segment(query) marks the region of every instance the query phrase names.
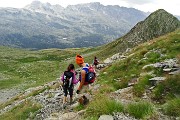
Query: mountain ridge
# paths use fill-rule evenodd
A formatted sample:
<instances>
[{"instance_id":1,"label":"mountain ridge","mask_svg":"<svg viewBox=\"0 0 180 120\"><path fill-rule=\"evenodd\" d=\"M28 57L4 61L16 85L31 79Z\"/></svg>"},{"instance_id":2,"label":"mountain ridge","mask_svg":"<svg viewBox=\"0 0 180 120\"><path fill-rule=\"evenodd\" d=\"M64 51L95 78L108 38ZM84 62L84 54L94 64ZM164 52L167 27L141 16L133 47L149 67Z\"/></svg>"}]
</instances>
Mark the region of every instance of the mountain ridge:
<instances>
[{"instance_id":1,"label":"mountain ridge","mask_svg":"<svg viewBox=\"0 0 180 120\"><path fill-rule=\"evenodd\" d=\"M1 18L0 23L1 23L0 30L0 45L7 45L25 48L37 48L41 49L50 48L57 48L78 47L97 46L112 41L116 38L118 38L123 35L129 30L138 22L146 18L146 16L144 12L134 9L116 6L105 6L98 3L94 3L78 5L73 5L63 8L57 5L45 4L38 2L36 2L22 9L8 8L1 8L0 11Z\"/></svg>"},{"instance_id":2,"label":"mountain ridge","mask_svg":"<svg viewBox=\"0 0 180 120\"><path fill-rule=\"evenodd\" d=\"M131 49L132 47L136 46L141 43L148 41L152 39L168 33L180 28L180 21L175 17L173 15L162 9L160 9L150 14L145 20L138 23L125 35L118 39L110 43L105 45L107 52L108 50L109 52L111 48L111 56L112 54L113 53L121 53ZM108 52L106 53L110 54Z\"/></svg>"}]
</instances>

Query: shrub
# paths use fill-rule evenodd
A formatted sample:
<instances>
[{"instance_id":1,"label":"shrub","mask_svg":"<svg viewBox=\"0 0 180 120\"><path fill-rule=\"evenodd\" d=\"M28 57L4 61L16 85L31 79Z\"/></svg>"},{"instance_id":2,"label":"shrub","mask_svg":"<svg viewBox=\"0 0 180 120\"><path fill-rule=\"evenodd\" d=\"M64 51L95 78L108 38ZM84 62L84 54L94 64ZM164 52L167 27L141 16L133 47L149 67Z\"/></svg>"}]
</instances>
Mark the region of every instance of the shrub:
<instances>
[{"instance_id":1,"label":"shrub","mask_svg":"<svg viewBox=\"0 0 180 120\"><path fill-rule=\"evenodd\" d=\"M165 104L163 106L163 110L165 114L173 116L180 116L180 98L175 98L177 99L174 99L170 101L169 101Z\"/></svg>"},{"instance_id":2,"label":"shrub","mask_svg":"<svg viewBox=\"0 0 180 120\"><path fill-rule=\"evenodd\" d=\"M143 118L147 116L152 115L152 114L154 111L153 105L149 103L144 101L141 101L137 103L131 103L127 105L126 113L127 111L128 113L136 118Z\"/></svg>"}]
</instances>

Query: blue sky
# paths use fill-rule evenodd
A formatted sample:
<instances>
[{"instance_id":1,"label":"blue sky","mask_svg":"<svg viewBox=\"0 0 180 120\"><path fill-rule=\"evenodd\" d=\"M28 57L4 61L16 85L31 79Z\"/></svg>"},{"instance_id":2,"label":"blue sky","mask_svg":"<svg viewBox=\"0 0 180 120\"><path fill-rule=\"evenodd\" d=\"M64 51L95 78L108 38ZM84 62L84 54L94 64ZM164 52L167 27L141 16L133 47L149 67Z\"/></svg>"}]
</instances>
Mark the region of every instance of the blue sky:
<instances>
[{"instance_id":1,"label":"blue sky","mask_svg":"<svg viewBox=\"0 0 180 120\"><path fill-rule=\"evenodd\" d=\"M176 15L180 15L180 0L38 0L44 3L48 2L53 5L58 4L64 7L66 7L68 5L72 5L84 3L95 2L99 2L104 5L117 5L127 7L132 7L145 12L152 12L158 9L164 9L172 14ZM22 8L28 4L29 4L34 0L0 0L0 7L7 7Z\"/></svg>"}]
</instances>

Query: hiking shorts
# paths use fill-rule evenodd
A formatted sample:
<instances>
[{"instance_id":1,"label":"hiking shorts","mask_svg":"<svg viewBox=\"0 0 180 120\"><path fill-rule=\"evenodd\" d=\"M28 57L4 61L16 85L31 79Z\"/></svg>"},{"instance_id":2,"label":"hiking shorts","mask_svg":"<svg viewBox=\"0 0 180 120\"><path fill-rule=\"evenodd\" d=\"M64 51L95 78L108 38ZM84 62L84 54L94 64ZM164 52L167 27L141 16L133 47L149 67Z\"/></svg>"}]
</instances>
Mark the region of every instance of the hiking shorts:
<instances>
[{"instance_id":1,"label":"hiking shorts","mask_svg":"<svg viewBox=\"0 0 180 120\"><path fill-rule=\"evenodd\" d=\"M67 97L67 96L69 92L70 97L74 96L73 95L73 88L69 88L63 87L64 96Z\"/></svg>"}]
</instances>

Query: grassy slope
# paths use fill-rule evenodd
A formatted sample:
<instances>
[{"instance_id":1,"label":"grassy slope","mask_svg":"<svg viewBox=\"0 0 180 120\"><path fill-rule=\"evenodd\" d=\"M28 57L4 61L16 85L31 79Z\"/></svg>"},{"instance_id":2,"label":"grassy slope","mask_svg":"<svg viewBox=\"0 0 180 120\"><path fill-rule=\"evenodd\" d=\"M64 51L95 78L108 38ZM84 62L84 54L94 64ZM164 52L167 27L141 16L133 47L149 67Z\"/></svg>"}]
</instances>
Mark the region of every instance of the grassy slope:
<instances>
[{"instance_id":1,"label":"grassy slope","mask_svg":"<svg viewBox=\"0 0 180 120\"><path fill-rule=\"evenodd\" d=\"M145 72L149 72L147 71L142 70L142 69L143 66L149 64L162 61L166 59L172 58L176 58L180 59L179 57L180 55L180 30L178 30L176 31L171 33L160 37L156 39L150 41L140 45L136 47L129 53L127 54L133 54L131 53L135 54L122 61L117 62L113 64L109 67L107 68L103 71L98 79L103 83L107 84L108 83L113 84L118 88L120 88L127 84L128 81L132 78L139 77L140 73ZM142 60L145 54L152 50L156 50L160 51L161 54L166 55L162 57L161 58L159 53L150 52L148 55L148 59L146 60ZM125 82L126 83L117 83L112 80L115 79L116 79L119 78ZM107 74L103 74L103 72L107 72Z\"/></svg>"},{"instance_id":2,"label":"grassy slope","mask_svg":"<svg viewBox=\"0 0 180 120\"><path fill-rule=\"evenodd\" d=\"M31 51L23 49L19 49L11 48L0 46L0 89L16 87L24 89L26 89L30 87L41 85L47 82L49 82L55 80L59 77L60 73L66 69L69 63L75 63L74 59L76 54L78 53L83 54L91 54L91 52L88 52L90 48L74 49L67 49L63 50L57 49L51 49L36 51ZM66 58L71 58L69 59Z\"/></svg>"},{"instance_id":3,"label":"grassy slope","mask_svg":"<svg viewBox=\"0 0 180 120\"><path fill-rule=\"evenodd\" d=\"M178 109L180 106L179 102L180 98L176 98L175 94L180 96L179 89L180 85L179 78L180 80L180 75L179 75L172 77L162 72L162 70L153 68L143 70L142 67L148 64L150 64L163 61L167 59L176 58L180 61L180 30L176 30L176 31L152 40L143 44L140 45L132 49L131 53L127 53L127 56L131 54L131 56L126 59L119 61L116 62L101 71L100 75L98 76L97 83L101 84L102 85L97 94L97 96L103 95L103 93L106 97L108 93L114 91L118 89L127 87L129 81L134 78L139 78L139 80L138 84L134 86L133 90L134 94L138 97L141 97L145 91L145 90L147 86L151 87L148 79L152 77L153 76L148 75L140 76L141 73L147 73L151 71L153 71L156 76L166 76L167 80L163 83L157 86L151 94L151 98L161 103L161 107L166 111L165 114L176 116L179 116L180 109ZM96 104L94 105L90 104L87 108L88 109L87 113L89 117L89 113L95 113L91 115L94 118L98 118L97 114L100 115L107 110L101 107L100 113L98 110L94 109L98 106L102 106L103 105L96 100L92 102ZM144 116L143 115L146 114L142 111L139 113L136 108L140 106L132 105L133 108L132 108L123 112L128 113L135 117L139 118L137 117L143 118L147 116L152 114L152 111L148 114ZM103 54L98 54L101 56L97 56L102 58L107 54L111 54L111 51L106 51L107 49L111 50L111 48L108 48L104 47L104 51L108 52ZM148 59L143 59L146 53L148 53L147 56ZM169 111L174 110L175 108L176 110L173 112L166 112ZM143 116L138 116L138 114L143 114L141 115ZM114 81L117 80L119 79L122 81ZM153 113L152 118L155 114L157 113ZM167 88L169 91L165 92ZM132 109L136 111L130 111L128 110L133 110ZM156 103L153 104L156 106ZM168 106L169 107L164 107L164 106ZM112 114L110 113L105 113L108 114ZM164 86L163 88L160 86ZM162 98L162 94L164 94L163 96ZM159 51L157 52L154 51ZM165 55L163 56L160 55Z\"/></svg>"}]
</instances>

